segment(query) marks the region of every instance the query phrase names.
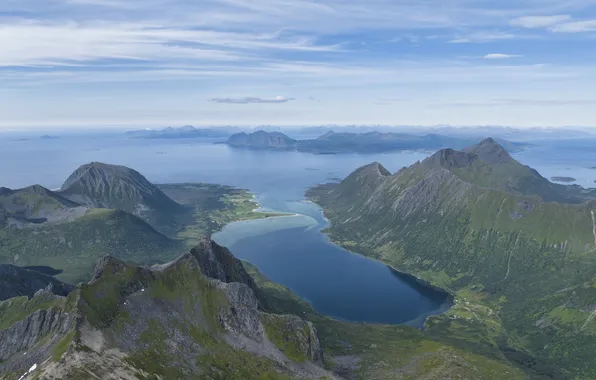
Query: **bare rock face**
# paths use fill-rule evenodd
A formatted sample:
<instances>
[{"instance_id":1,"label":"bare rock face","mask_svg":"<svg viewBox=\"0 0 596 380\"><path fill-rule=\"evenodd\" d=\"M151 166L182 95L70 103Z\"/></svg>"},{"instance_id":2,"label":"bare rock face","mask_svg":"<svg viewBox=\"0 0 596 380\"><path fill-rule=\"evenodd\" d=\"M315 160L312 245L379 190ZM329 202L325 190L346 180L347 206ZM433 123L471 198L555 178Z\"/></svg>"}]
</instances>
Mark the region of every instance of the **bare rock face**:
<instances>
[{"instance_id":1,"label":"bare rock face","mask_svg":"<svg viewBox=\"0 0 596 380\"><path fill-rule=\"evenodd\" d=\"M59 307L52 307L53 303L64 301L63 297L57 296L45 290L40 290L30 302L49 305L47 309L40 309L13 324L4 330L0 329L0 374L29 368L34 364L39 363L51 355L51 348L70 331L74 328L76 317L75 313L69 313ZM23 302L22 298L14 298L0 303L0 310L11 307L15 309L23 306L16 306L12 304Z\"/></svg>"},{"instance_id":2,"label":"bare rock face","mask_svg":"<svg viewBox=\"0 0 596 380\"><path fill-rule=\"evenodd\" d=\"M201 272L207 277L218 280L225 283L237 283L244 284L254 292L259 307L263 307L265 302L256 284L252 278L246 271L240 261L232 255L228 249L219 245L211 240L204 240L189 252L197 261Z\"/></svg>"}]
</instances>

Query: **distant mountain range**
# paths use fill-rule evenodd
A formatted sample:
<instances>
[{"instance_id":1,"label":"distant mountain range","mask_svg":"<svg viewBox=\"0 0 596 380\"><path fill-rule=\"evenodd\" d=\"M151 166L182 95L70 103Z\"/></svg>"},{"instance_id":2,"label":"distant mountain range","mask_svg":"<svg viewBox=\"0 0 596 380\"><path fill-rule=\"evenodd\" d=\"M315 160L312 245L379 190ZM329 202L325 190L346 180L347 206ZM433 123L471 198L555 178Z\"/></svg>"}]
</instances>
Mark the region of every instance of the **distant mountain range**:
<instances>
[{"instance_id":1,"label":"distant mountain range","mask_svg":"<svg viewBox=\"0 0 596 380\"><path fill-rule=\"evenodd\" d=\"M431 317L426 323L426 331L473 351L503 357L521 367L533 378L569 379L594 377L596 336L594 275L596 271L596 192L579 187L553 184L534 170L516 161L494 139L487 139L464 150L443 149L423 161L392 174L379 163L373 163L355 171L340 183L317 186L309 191L308 197L322 206L331 223L330 234L332 239L356 251L381 260L398 269L410 273L456 294L455 306L445 315Z\"/></svg>"},{"instance_id":2,"label":"distant mountain range","mask_svg":"<svg viewBox=\"0 0 596 380\"><path fill-rule=\"evenodd\" d=\"M190 126L177 127L179 128L170 127L163 129L149 129L135 130L126 132L126 136L130 138L157 139L173 139L196 138L226 138L235 133L240 132L242 128L236 127L198 128Z\"/></svg>"},{"instance_id":3,"label":"distant mountain range","mask_svg":"<svg viewBox=\"0 0 596 380\"><path fill-rule=\"evenodd\" d=\"M273 132L257 131L249 134L244 132L232 135L227 142L229 146L240 148L281 150L293 150L318 154L365 153L377 153L407 150L433 150L448 147L455 149L460 149L482 140L475 137L451 137L437 134L417 135L398 133L369 132L365 133L342 133L328 132L316 139L296 140L280 132ZM497 139L509 152L516 152L530 146L526 143L518 143Z\"/></svg>"}]
</instances>

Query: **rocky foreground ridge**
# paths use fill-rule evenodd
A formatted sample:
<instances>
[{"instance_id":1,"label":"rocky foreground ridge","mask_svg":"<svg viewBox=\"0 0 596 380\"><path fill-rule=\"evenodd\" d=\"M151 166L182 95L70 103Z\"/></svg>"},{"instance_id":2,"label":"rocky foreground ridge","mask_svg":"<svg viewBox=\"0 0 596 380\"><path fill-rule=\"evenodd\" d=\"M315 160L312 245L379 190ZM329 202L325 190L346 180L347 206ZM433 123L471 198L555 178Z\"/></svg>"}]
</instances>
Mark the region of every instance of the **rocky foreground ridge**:
<instances>
[{"instance_id":1,"label":"rocky foreground ridge","mask_svg":"<svg viewBox=\"0 0 596 380\"><path fill-rule=\"evenodd\" d=\"M204 241L190 252L167 264L148 267L133 266L109 256L104 257L98 264L91 281L76 288L66 296L55 295L50 289L39 290L31 299L26 296L13 298L0 302L0 379L251 379L336 378L321 368L323 357L318 335L313 324L293 315L278 315L265 312L265 302L253 280L228 250L211 241Z\"/></svg>"}]
</instances>

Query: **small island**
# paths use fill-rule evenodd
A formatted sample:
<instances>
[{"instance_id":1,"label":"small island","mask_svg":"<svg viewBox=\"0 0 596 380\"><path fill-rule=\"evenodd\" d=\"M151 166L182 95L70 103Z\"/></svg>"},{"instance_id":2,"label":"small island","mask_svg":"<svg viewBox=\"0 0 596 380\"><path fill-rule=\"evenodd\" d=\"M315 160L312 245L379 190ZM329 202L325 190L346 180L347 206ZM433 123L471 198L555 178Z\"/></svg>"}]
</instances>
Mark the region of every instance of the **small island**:
<instances>
[{"instance_id":1,"label":"small island","mask_svg":"<svg viewBox=\"0 0 596 380\"><path fill-rule=\"evenodd\" d=\"M558 176L554 176L550 178L552 179L551 180L555 182L559 182L570 183L578 181L576 179L572 177Z\"/></svg>"}]
</instances>

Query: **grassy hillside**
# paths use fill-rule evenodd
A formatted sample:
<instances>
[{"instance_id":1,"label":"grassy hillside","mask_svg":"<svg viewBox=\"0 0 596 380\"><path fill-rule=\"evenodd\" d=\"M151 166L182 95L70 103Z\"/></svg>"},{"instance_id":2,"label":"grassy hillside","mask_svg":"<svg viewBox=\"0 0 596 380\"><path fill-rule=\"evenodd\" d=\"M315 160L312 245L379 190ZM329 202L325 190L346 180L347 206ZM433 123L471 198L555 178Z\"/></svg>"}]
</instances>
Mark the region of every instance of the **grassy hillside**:
<instances>
[{"instance_id":1,"label":"grassy hillside","mask_svg":"<svg viewBox=\"0 0 596 380\"><path fill-rule=\"evenodd\" d=\"M596 251L595 202L573 203L548 202L541 196L552 191L541 187L533 191L531 187L504 189L502 179L506 177L509 184L522 183L528 172L519 173L504 167L521 167L520 163L508 161L503 164L496 156L481 157L474 152L460 153L442 151L424 161L390 176L374 165L360 169L338 185L321 186L310 191L309 196L323 207L332 224L329 233L333 239L355 251L379 259L400 270L417 275L456 294L456 306L447 314L430 318L427 323L428 333L459 347L507 359L517 364L535 378L596 378L596 361L591 353L596 347L595 297Z\"/></svg>"},{"instance_id":2,"label":"grassy hillside","mask_svg":"<svg viewBox=\"0 0 596 380\"><path fill-rule=\"evenodd\" d=\"M144 221L130 214L120 210L98 209L90 209L82 216L73 221L48 224L37 227L0 230L0 260L24 266L29 265L45 265L64 271L56 277L67 282L74 283L88 279L97 260L107 254L124 259L140 263L163 262L170 260L178 254L185 246L182 242L171 239L159 233Z\"/></svg>"}]
</instances>

